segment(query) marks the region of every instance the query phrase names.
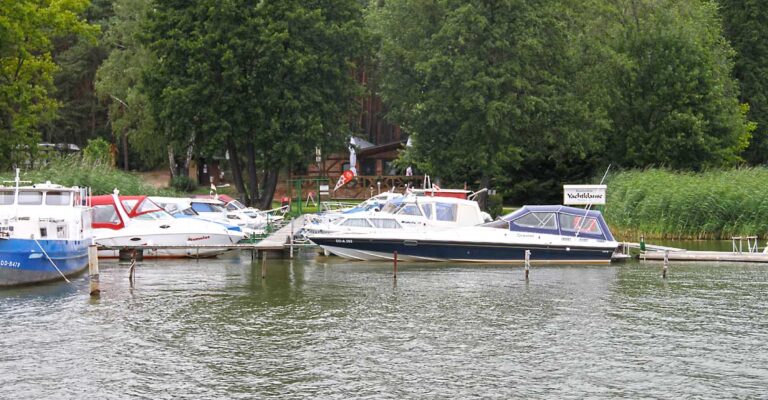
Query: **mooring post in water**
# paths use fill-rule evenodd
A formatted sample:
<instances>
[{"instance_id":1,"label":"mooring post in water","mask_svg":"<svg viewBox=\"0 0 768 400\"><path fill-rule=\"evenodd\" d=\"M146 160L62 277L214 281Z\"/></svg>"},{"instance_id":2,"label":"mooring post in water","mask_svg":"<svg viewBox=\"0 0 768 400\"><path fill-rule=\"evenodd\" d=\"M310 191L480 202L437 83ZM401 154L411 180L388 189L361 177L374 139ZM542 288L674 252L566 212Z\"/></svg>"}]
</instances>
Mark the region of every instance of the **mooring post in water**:
<instances>
[{"instance_id":1,"label":"mooring post in water","mask_svg":"<svg viewBox=\"0 0 768 400\"><path fill-rule=\"evenodd\" d=\"M262 279L265 279L267 270L267 253L265 250L262 255L262 262L261 275Z\"/></svg>"},{"instance_id":2,"label":"mooring post in water","mask_svg":"<svg viewBox=\"0 0 768 400\"><path fill-rule=\"evenodd\" d=\"M290 245L290 259L294 258L293 257L293 253L294 249L293 248L294 239L293 237L294 221L295 220L291 219L290 224L289 247Z\"/></svg>"},{"instance_id":3,"label":"mooring post in water","mask_svg":"<svg viewBox=\"0 0 768 400\"><path fill-rule=\"evenodd\" d=\"M131 264L129 270L129 278L130 286L133 287L134 283L135 275L136 255L136 251L134 248L131 252Z\"/></svg>"},{"instance_id":4,"label":"mooring post in water","mask_svg":"<svg viewBox=\"0 0 768 400\"><path fill-rule=\"evenodd\" d=\"M99 279L98 250L96 244L91 244L88 249L89 274L90 282L90 296L100 296Z\"/></svg>"},{"instance_id":5,"label":"mooring post in water","mask_svg":"<svg viewBox=\"0 0 768 400\"><path fill-rule=\"evenodd\" d=\"M393 254L393 279L397 279L397 262L398 260L397 255L397 251L394 251Z\"/></svg>"},{"instance_id":6,"label":"mooring post in water","mask_svg":"<svg viewBox=\"0 0 768 400\"><path fill-rule=\"evenodd\" d=\"M669 250L666 250L664 254L663 268L662 275L663 279L666 279L667 277L668 268L669 260Z\"/></svg>"},{"instance_id":7,"label":"mooring post in water","mask_svg":"<svg viewBox=\"0 0 768 400\"><path fill-rule=\"evenodd\" d=\"M527 280L529 279L530 263L530 259L531 251L529 250L525 250L525 279Z\"/></svg>"}]
</instances>

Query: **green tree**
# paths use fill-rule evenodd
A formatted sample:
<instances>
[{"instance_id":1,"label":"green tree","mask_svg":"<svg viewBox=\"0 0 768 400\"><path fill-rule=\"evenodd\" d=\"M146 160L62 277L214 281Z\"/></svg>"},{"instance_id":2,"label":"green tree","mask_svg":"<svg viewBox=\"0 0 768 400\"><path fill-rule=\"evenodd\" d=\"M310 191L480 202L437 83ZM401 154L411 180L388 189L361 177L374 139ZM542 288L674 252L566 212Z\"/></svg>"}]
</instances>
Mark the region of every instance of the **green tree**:
<instances>
[{"instance_id":1,"label":"green tree","mask_svg":"<svg viewBox=\"0 0 768 400\"><path fill-rule=\"evenodd\" d=\"M0 5L0 156L0 167L6 167L33 156L40 138L40 127L55 118L59 103L50 95L53 90L53 75L58 69L51 56L54 38L72 34L94 37L98 31L98 27L89 25L79 16L88 4L88 0L74 0L63 2L20 0L1 0Z\"/></svg>"},{"instance_id":2,"label":"green tree","mask_svg":"<svg viewBox=\"0 0 768 400\"><path fill-rule=\"evenodd\" d=\"M356 90L353 73L363 34L362 15L359 3L351 0L261 2L244 0L219 1L201 0L197 1L168 1L156 5L151 15L148 31L149 46L159 60L145 75L150 108L161 132L174 144L186 146L188 156L194 145L200 154L210 153L224 145L227 149L238 191L247 194L247 201L265 208L270 206L280 169L302 162L309 163L317 145L327 147L334 143L343 146L345 136L349 135L348 116ZM247 182L240 174L246 170Z\"/></svg>"},{"instance_id":3,"label":"green tree","mask_svg":"<svg viewBox=\"0 0 768 400\"><path fill-rule=\"evenodd\" d=\"M122 167L127 170L131 168L130 161L141 164L132 166L140 169L158 166L165 160L167 142L163 135L158 135L153 117L149 111L147 97L142 87L142 75L157 59L142 41L142 36L152 4L152 0L114 0L113 4L114 16L109 23L103 41L110 49L108 58L102 63L97 72L95 86L97 93L102 100L108 103L108 116L115 143L120 143Z\"/></svg>"},{"instance_id":4,"label":"green tree","mask_svg":"<svg viewBox=\"0 0 768 400\"><path fill-rule=\"evenodd\" d=\"M504 185L510 181L510 171L525 168L526 163L537 158L558 165L569 160L585 160L600 149L599 135L605 119L593 118L599 112L580 100L583 89L572 79L580 70L573 38L579 22L574 16L572 2L533 2L514 0L496 2L443 0L432 2L412 2L403 0L387 2L371 11L371 22L380 40L379 60L382 78L379 92L390 110L389 117L413 135L415 157L420 160L419 167L453 184L476 180L486 188L493 182Z\"/></svg>"},{"instance_id":5,"label":"green tree","mask_svg":"<svg viewBox=\"0 0 768 400\"><path fill-rule=\"evenodd\" d=\"M644 167L648 165L663 165L678 169L697 169L709 166L732 165L740 161L739 155L748 143L752 126L746 119L737 98L738 88L735 80L731 77L733 53L723 35L715 4L710 1L657 1L631 0L628 7L615 5L603 19L595 18L596 23L608 24L610 20L620 22L612 45L616 53L614 74L605 78L615 88L610 96L612 103L608 113L613 117L613 134L609 137L608 154L612 161L627 167Z\"/></svg>"},{"instance_id":6,"label":"green tree","mask_svg":"<svg viewBox=\"0 0 768 400\"><path fill-rule=\"evenodd\" d=\"M736 52L735 59L734 74L740 84L740 101L749 104L749 119L756 122L757 126L749 146L744 155L745 160L753 164L768 163L768 8L763 1L755 0L718 0L720 11L723 17L726 36Z\"/></svg>"},{"instance_id":7,"label":"green tree","mask_svg":"<svg viewBox=\"0 0 768 400\"><path fill-rule=\"evenodd\" d=\"M54 97L60 105L55 119L42 127L42 137L44 141L56 143L74 143L84 147L89 138L109 136L106 105L98 100L94 88L94 79L97 69L108 55L108 48L94 38L70 34L55 40L52 55L54 62L60 67L54 75L54 84L56 89L53 93ZM97 25L101 30L112 14L111 0L93 0L82 14L88 23Z\"/></svg>"}]
</instances>

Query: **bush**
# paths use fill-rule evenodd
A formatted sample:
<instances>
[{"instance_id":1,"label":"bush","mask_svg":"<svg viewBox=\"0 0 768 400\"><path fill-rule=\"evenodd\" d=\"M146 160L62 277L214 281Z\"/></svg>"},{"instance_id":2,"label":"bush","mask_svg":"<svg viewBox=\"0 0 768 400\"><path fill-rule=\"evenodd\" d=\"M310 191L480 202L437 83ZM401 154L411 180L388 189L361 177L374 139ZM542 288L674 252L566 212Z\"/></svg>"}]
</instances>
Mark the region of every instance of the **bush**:
<instances>
[{"instance_id":1,"label":"bush","mask_svg":"<svg viewBox=\"0 0 768 400\"><path fill-rule=\"evenodd\" d=\"M197 182L193 179L187 176L177 176L172 179L171 183L171 187L176 190L182 192L190 192L194 191L197 187Z\"/></svg>"},{"instance_id":2,"label":"bush","mask_svg":"<svg viewBox=\"0 0 768 400\"><path fill-rule=\"evenodd\" d=\"M174 196L178 194L168 189L158 189L146 184L140 176L112 168L106 168L100 163L87 162L77 154L53 160L46 165L22 173L21 179L37 183L48 181L65 186L74 186L89 187L94 195L111 194L116 187L122 195L145 195ZM12 180L14 175L12 171L1 171L0 180Z\"/></svg>"},{"instance_id":3,"label":"bush","mask_svg":"<svg viewBox=\"0 0 768 400\"><path fill-rule=\"evenodd\" d=\"M95 164L99 164L112 167L114 165L110 151L110 144L102 138L95 138L97 139L88 140L88 144L83 151L83 158L86 163Z\"/></svg>"},{"instance_id":4,"label":"bush","mask_svg":"<svg viewBox=\"0 0 768 400\"><path fill-rule=\"evenodd\" d=\"M503 214L503 196L500 194L496 194L494 195L488 195L488 201L487 205L488 207L488 211L492 218L494 219Z\"/></svg>"}]
</instances>

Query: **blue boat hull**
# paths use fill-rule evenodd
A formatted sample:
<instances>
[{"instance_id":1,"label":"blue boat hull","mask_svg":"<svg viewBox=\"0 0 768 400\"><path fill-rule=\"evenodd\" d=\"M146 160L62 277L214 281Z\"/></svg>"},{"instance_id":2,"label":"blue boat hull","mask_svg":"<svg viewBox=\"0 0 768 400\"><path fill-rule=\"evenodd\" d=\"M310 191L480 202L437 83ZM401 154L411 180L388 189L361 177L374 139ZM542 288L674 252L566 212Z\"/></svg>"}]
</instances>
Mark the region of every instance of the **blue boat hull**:
<instances>
[{"instance_id":1,"label":"blue boat hull","mask_svg":"<svg viewBox=\"0 0 768 400\"><path fill-rule=\"evenodd\" d=\"M453 261L496 263L515 263L524 262L526 249L531 251L530 261L534 263L610 263L615 247L602 247L554 246L467 242L457 241L417 241L409 240L317 238L312 236L312 241L330 252L350 258L363 260L392 259L395 250L400 260Z\"/></svg>"},{"instance_id":2,"label":"blue boat hull","mask_svg":"<svg viewBox=\"0 0 768 400\"><path fill-rule=\"evenodd\" d=\"M70 276L83 272L88 265L88 247L90 243L88 240L44 240L18 239L5 239L0 241L0 287L37 283L61 279L63 275ZM44 249L50 259L44 254L40 247ZM56 264L55 268L51 261Z\"/></svg>"}]
</instances>

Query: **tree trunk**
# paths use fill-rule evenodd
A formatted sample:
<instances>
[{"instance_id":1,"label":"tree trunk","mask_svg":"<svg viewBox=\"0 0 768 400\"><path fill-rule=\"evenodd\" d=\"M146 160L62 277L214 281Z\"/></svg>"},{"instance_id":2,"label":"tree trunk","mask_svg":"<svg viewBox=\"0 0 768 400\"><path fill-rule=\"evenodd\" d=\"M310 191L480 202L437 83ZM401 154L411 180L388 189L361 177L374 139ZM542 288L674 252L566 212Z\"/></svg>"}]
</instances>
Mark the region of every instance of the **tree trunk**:
<instances>
[{"instance_id":1,"label":"tree trunk","mask_svg":"<svg viewBox=\"0 0 768 400\"><path fill-rule=\"evenodd\" d=\"M485 211L488 211L488 190L480 193L478 201L480 208ZM481 178L481 189L485 188L488 189L490 182L490 178L488 174L484 172Z\"/></svg>"},{"instance_id":2,"label":"tree trunk","mask_svg":"<svg viewBox=\"0 0 768 400\"><path fill-rule=\"evenodd\" d=\"M263 186L263 193L258 206L261 209L272 209L272 203L278 180L279 170L276 166L275 168L271 168L266 171L266 175Z\"/></svg>"},{"instance_id":3,"label":"tree trunk","mask_svg":"<svg viewBox=\"0 0 768 400\"><path fill-rule=\"evenodd\" d=\"M189 169L192 157L193 156L194 144L196 137L196 132L193 132L188 142L187 149L183 166L183 169L180 170L180 175L187 177L189 177Z\"/></svg>"},{"instance_id":4,"label":"tree trunk","mask_svg":"<svg viewBox=\"0 0 768 400\"><path fill-rule=\"evenodd\" d=\"M258 180L258 172L256 168L256 158L254 145L250 139L246 144L247 160L248 184L249 195L252 204L248 206L261 203L261 199L259 195Z\"/></svg>"},{"instance_id":5,"label":"tree trunk","mask_svg":"<svg viewBox=\"0 0 768 400\"><path fill-rule=\"evenodd\" d=\"M122 137L123 157L123 168L125 171L129 171L129 167L128 146L127 133L124 128L122 133Z\"/></svg>"},{"instance_id":6,"label":"tree trunk","mask_svg":"<svg viewBox=\"0 0 768 400\"><path fill-rule=\"evenodd\" d=\"M229 158L230 168L232 172L232 179L238 193L239 193L246 197L242 199L245 204L249 203L248 195L245 188L242 175L242 171L236 146L234 141L231 137L227 137L227 150L229 154Z\"/></svg>"},{"instance_id":7,"label":"tree trunk","mask_svg":"<svg viewBox=\"0 0 768 400\"><path fill-rule=\"evenodd\" d=\"M175 158L172 146L168 144L167 149L168 153L169 167L171 178L172 181L177 175L176 167Z\"/></svg>"}]
</instances>

